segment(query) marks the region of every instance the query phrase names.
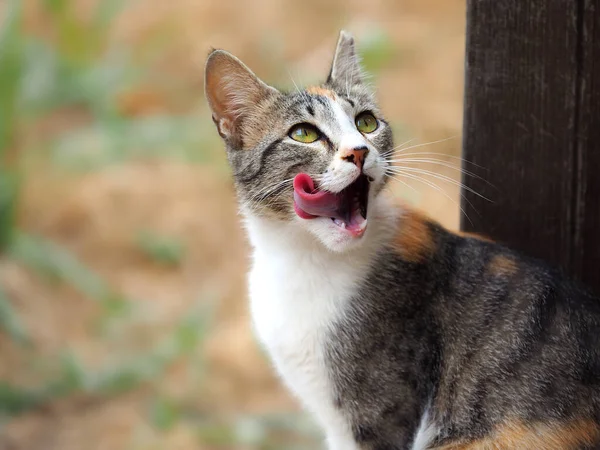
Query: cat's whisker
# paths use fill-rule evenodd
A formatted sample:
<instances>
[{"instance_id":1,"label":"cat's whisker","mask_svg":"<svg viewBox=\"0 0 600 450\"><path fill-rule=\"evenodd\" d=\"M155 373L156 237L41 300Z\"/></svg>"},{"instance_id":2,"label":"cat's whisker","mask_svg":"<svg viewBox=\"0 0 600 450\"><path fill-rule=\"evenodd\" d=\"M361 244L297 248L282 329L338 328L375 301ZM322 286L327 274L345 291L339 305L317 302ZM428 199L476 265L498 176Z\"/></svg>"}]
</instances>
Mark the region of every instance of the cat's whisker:
<instances>
[{"instance_id":1,"label":"cat's whisker","mask_svg":"<svg viewBox=\"0 0 600 450\"><path fill-rule=\"evenodd\" d=\"M380 155L386 159L387 156L394 153L401 153L411 149L418 148L444 142L455 138L458 136L452 136L447 138L435 141L428 142L414 145L404 148L403 147L411 142L413 142L416 138L411 139L385 152Z\"/></svg>"},{"instance_id":2,"label":"cat's whisker","mask_svg":"<svg viewBox=\"0 0 600 450\"><path fill-rule=\"evenodd\" d=\"M399 154L401 160L402 157L415 156L438 156L451 159L457 160L463 163L469 164L487 171L488 169L484 166L479 165L471 161L469 161L464 158L457 156L444 153L436 152L422 152L418 152L404 153Z\"/></svg>"},{"instance_id":3,"label":"cat's whisker","mask_svg":"<svg viewBox=\"0 0 600 450\"><path fill-rule=\"evenodd\" d=\"M302 93L294 79L292 75L290 70L288 68L287 73L288 71L288 75L294 86L296 90L299 94L303 94Z\"/></svg>"},{"instance_id":4,"label":"cat's whisker","mask_svg":"<svg viewBox=\"0 0 600 450\"><path fill-rule=\"evenodd\" d=\"M474 194L485 200L493 203L493 201L463 183L456 180L452 178L435 172L420 168L395 166L392 166L387 168L391 173L407 172L411 172L433 177L449 183Z\"/></svg>"},{"instance_id":5,"label":"cat's whisker","mask_svg":"<svg viewBox=\"0 0 600 450\"><path fill-rule=\"evenodd\" d=\"M310 98L306 91L300 89L293 77L290 70L288 68L288 74L296 90L306 101L310 101Z\"/></svg>"},{"instance_id":6,"label":"cat's whisker","mask_svg":"<svg viewBox=\"0 0 600 450\"><path fill-rule=\"evenodd\" d=\"M468 215L464 209L448 194L439 186L431 181L415 175L408 173L398 173L397 176L387 174L387 176L397 181L402 182L399 176L402 176L422 183L435 190L439 192L452 202L456 207L460 209L461 213L467 218L472 225L473 223ZM474 207L465 197L465 200L475 211L479 215L478 211ZM461 194L459 195L464 198L464 196Z\"/></svg>"},{"instance_id":7,"label":"cat's whisker","mask_svg":"<svg viewBox=\"0 0 600 450\"><path fill-rule=\"evenodd\" d=\"M415 194L418 194L418 191L412 186L407 183L403 180L399 178L395 177L390 177L397 181L401 183L405 186L412 190ZM386 185L386 187L389 187L389 185Z\"/></svg>"},{"instance_id":8,"label":"cat's whisker","mask_svg":"<svg viewBox=\"0 0 600 450\"><path fill-rule=\"evenodd\" d=\"M407 141L404 142L381 154L381 156L386 156L393 153L398 149L402 148L403 146L407 145L416 140L416 138L412 138Z\"/></svg>"},{"instance_id":9,"label":"cat's whisker","mask_svg":"<svg viewBox=\"0 0 600 450\"><path fill-rule=\"evenodd\" d=\"M419 179L423 182L427 181L427 182L439 187L436 183L426 178L418 172L412 171L406 171L399 169L401 170L394 171L393 173L403 176L408 176L415 177ZM452 179L448 177L443 178L439 177L433 172L423 175L427 176L431 176L442 181L449 182L453 184L459 185L461 183L457 183ZM459 190L459 196L465 200L469 206L475 210L475 211L479 216L479 212L464 194L462 190ZM474 191L471 191L475 194L480 195ZM485 199L489 201L488 199L482 196Z\"/></svg>"},{"instance_id":10,"label":"cat's whisker","mask_svg":"<svg viewBox=\"0 0 600 450\"><path fill-rule=\"evenodd\" d=\"M440 158L426 157L422 158L418 158L403 158L389 159L385 162L392 163L428 163L444 165L446 167L466 172L470 174L477 175L471 172L453 163L444 160Z\"/></svg>"},{"instance_id":11,"label":"cat's whisker","mask_svg":"<svg viewBox=\"0 0 600 450\"><path fill-rule=\"evenodd\" d=\"M398 153L401 153L411 149L423 147L427 146L441 143L449 141L458 137L459 136L452 136L450 137L434 141L414 145L407 147L404 148L398 151Z\"/></svg>"},{"instance_id":12,"label":"cat's whisker","mask_svg":"<svg viewBox=\"0 0 600 450\"><path fill-rule=\"evenodd\" d=\"M249 199L250 204L256 209L259 205L262 209L266 209L274 203L275 199L269 199L274 194L281 194L287 190L293 188L293 181L295 177L294 177L276 182L263 188ZM308 174L315 182L319 183L323 178L322 174L315 175L313 174Z\"/></svg>"},{"instance_id":13,"label":"cat's whisker","mask_svg":"<svg viewBox=\"0 0 600 450\"><path fill-rule=\"evenodd\" d=\"M459 172L463 174L480 180L493 187L495 187L484 178L480 176L475 173L456 165L447 162L440 159L432 158L400 158L392 160L386 160L393 167L401 167L401 165L393 164L394 163L410 164L421 163L433 164L443 166Z\"/></svg>"},{"instance_id":14,"label":"cat's whisker","mask_svg":"<svg viewBox=\"0 0 600 450\"><path fill-rule=\"evenodd\" d=\"M275 183L267 186L262 189L257 193L253 196L253 199L263 199L267 197L271 193L286 183L293 181L293 178L289 178Z\"/></svg>"}]
</instances>

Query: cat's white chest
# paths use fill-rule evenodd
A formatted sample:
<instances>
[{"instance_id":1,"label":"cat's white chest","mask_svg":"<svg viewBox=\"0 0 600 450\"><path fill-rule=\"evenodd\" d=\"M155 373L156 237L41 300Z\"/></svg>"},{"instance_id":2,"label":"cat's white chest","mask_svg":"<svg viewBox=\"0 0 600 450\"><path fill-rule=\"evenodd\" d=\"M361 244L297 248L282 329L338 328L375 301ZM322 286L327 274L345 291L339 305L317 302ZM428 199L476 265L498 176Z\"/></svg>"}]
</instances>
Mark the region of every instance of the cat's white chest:
<instances>
[{"instance_id":1,"label":"cat's white chest","mask_svg":"<svg viewBox=\"0 0 600 450\"><path fill-rule=\"evenodd\" d=\"M252 268L249 275L249 287L251 311L255 332L268 352L277 370L286 384L315 416L327 433L329 442L343 442L329 447L352 450L356 448L351 436L350 427L339 409L334 406L333 389L325 358L327 346L331 344L333 325L345 315L346 307L358 290L364 268L355 260L344 260L326 251L318 251L301 245L283 246L271 239L267 242L258 239L259 245L254 248Z\"/></svg>"},{"instance_id":2,"label":"cat's white chest","mask_svg":"<svg viewBox=\"0 0 600 450\"><path fill-rule=\"evenodd\" d=\"M353 281L339 274L335 274L311 258L296 258L291 255L264 254L257 250L249 281L251 311L256 333L268 351L278 371L286 383L313 413L322 421L329 421L332 414L337 414L333 409L332 386L326 369L325 352L333 325L343 315L344 307L350 296L347 287L342 285Z\"/></svg>"}]
</instances>

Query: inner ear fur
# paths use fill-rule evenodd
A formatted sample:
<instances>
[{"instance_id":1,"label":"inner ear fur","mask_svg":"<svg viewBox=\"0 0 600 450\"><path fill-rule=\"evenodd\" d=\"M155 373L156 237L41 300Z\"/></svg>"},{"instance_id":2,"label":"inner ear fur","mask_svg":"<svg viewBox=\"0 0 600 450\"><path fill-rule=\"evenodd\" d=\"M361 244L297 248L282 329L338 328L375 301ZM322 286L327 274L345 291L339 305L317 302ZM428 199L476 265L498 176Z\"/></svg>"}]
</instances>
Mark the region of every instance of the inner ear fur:
<instances>
[{"instance_id":1,"label":"inner ear fur","mask_svg":"<svg viewBox=\"0 0 600 450\"><path fill-rule=\"evenodd\" d=\"M239 145L243 140L243 133L242 124L250 115L256 113L258 106L271 96L276 95L279 91L260 80L248 67L232 54L222 50L215 50L210 53L205 66L205 94L212 113L213 119L220 135L225 139Z\"/></svg>"}]
</instances>

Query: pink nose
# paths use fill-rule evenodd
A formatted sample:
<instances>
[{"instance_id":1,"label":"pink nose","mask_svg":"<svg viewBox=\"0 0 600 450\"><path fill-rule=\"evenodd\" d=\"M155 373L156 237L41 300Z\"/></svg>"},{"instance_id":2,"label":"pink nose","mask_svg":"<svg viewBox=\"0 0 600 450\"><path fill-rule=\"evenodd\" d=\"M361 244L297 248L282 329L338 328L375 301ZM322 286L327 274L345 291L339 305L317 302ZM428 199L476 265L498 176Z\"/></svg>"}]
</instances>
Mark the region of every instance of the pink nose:
<instances>
[{"instance_id":1,"label":"pink nose","mask_svg":"<svg viewBox=\"0 0 600 450\"><path fill-rule=\"evenodd\" d=\"M368 148L365 146L360 146L362 147L349 148L341 150L340 154L340 158L356 165L362 173L362 169L364 162L364 160L368 152Z\"/></svg>"}]
</instances>

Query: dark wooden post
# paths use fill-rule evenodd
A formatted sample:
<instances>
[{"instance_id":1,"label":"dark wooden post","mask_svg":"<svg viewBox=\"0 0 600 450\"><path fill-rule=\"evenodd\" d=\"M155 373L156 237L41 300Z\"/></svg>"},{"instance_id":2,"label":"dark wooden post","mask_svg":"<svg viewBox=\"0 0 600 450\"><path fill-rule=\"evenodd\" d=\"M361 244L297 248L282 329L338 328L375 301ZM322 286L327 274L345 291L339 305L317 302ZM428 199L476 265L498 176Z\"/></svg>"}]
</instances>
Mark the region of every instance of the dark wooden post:
<instances>
[{"instance_id":1,"label":"dark wooden post","mask_svg":"<svg viewBox=\"0 0 600 450\"><path fill-rule=\"evenodd\" d=\"M542 258L563 268L567 273L600 291L600 0L468 0L467 25L466 76L463 157L487 169L477 171L496 188L468 176L462 182L491 199L493 204L464 190L463 208L473 223L462 217L463 230L480 232L530 255Z\"/></svg>"}]
</instances>

